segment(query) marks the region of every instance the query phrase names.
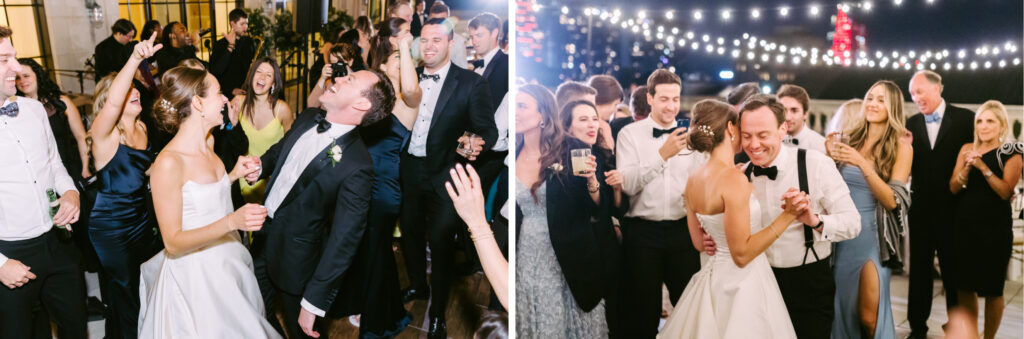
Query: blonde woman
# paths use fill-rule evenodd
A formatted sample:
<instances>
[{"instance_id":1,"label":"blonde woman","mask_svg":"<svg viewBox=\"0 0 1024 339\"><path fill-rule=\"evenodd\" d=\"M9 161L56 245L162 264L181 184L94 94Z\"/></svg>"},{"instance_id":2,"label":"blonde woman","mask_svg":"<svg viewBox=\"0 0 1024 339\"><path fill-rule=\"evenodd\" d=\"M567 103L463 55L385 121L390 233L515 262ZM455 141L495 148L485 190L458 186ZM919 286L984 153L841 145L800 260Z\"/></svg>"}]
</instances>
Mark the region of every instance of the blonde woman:
<instances>
[{"instance_id":1,"label":"blonde woman","mask_svg":"<svg viewBox=\"0 0 1024 339\"><path fill-rule=\"evenodd\" d=\"M978 108L974 122L974 142L962 145L949 185L951 192L957 196L953 219L954 231L953 235L956 257L954 274L960 305L968 312L972 326L977 327L978 297L985 297L984 338L993 338L1000 325L1004 306L1003 292L1013 239L1010 199L1015 185L1021 177L1023 144L1010 139L1006 108L999 101L989 100Z\"/></svg>"},{"instance_id":2,"label":"blonde woman","mask_svg":"<svg viewBox=\"0 0 1024 339\"><path fill-rule=\"evenodd\" d=\"M903 138L906 134L904 113L902 109L903 95L898 86L890 81L878 81L869 89L863 101L860 118L854 121L853 127L845 132L850 138L850 144L836 144L830 156L841 163L840 171L861 217L861 231L857 237L836 244L834 273L836 282L835 313L831 338L894 338L895 334L889 294L890 269L880 259L881 244L876 217L876 207L892 210L901 206L891 185L904 186L910 174L913 152L909 139Z\"/></svg>"},{"instance_id":3,"label":"blonde woman","mask_svg":"<svg viewBox=\"0 0 1024 339\"><path fill-rule=\"evenodd\" d=\"M850 99L845 102L838 108L836 112L828 122L826 126L825 133L826 135L830 135L833 133L843 133L851 129L856 121L861 120L862 99Z\"/></svg>"}]
</instances>

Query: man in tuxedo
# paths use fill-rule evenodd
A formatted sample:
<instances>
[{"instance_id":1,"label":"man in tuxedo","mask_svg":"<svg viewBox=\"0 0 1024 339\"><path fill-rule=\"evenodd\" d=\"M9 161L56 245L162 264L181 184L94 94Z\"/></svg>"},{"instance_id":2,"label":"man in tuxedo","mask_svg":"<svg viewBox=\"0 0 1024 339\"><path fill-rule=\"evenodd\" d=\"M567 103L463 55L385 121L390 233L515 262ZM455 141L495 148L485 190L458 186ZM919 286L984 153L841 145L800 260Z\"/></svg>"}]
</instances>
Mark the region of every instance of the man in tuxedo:
<instances>
[{"instance_id":1,"label":"man in tuxedo","mask_svg":"<svg viewBox=\"0 0 1024 339\"><path fill-rule=\"evenodd\" d=\"M230 98L245 93L242 89L257 48L257 42L246 35L248 27L248 18L244 10L237 8L229 12L229 30L223 38L214 43L210 61L210 73L214 75L220 83L223 94Z\"/></svg>"},{"instance_id":2,"label":"man in tuxedo","mask_svg":"<svg viewBox=\"0 0 1024 339\"><path fill-rule=\"evenodd\" d=\"M430 319L428 338L442 338L446 337L445 312L454 272L454 236L461 224L443 184L455 162L474 161L481 151L492 149L497 137L490 94L486 81L475 73L457 66L449 58L449 51L454 43L453 28L446 19L434 18L427 21L422 30L420 47L425 66L420 72L420 85L423 94L417 118L407 148L401 153L400 168L402 183L403 201L400 214L405 261L411 284L403 293L403 301L431 298L429 313ZM481 137L470 140L473 149L467 156L457 155L456 148L464 139L463 132L471 132ZM425 242L428 234L432 260L432 291L427 287Z\"/></svg>"},{"instance_id":3,"label":"man in tuxedo","mask_svg":"<svg viewBox=\"0 0 1024 339\"><path fill-rule=\"evenodd\" d=\"M422 29L423 23L427 20L428 16L425 12L425 0L415 0L415 12L412 19L410 26L410 30L411 34L415 37L419 37Z\"/></svg>"},{"instance_id":4,"label":"man in tuxedo","mask_svg":"<svg viewBox=\"0 0 1024 339\"><path fill-rule=\"evenodd\" d=\"M826 154L825 144L825 137L806 126L806 121L809 114L809 96L805 89L799 86L789 84L785 84L780 87L776 95L779 102L785 107L787 130L787 134L783 140L784 143L803 149L814 150Z\"/></svg>"},{"instance_id":5,"label":"man in tuxedo","mask_svg":"<svg viewBox=\"0 0 1024 339\"><path fill-rule=\"evenodd\" d=\"M0 338L32 338L33 308L40 303L58 325L61 338L87 338L85 286L79 267L78 253L72 242L60 240L60 233L70 232L62 228L79 220L79 192L60 159L44 107L39 101L17 96L14 80L0 85L0 95L5 98L0 113L0 167L0 215L5 216L0 223L0 304ZM21 70L11 39L12 31L8 27L0 26L0 73L13 80ZM48 325L46 333L35 333L36 336L50 337ZM60 204L54 215L51 203Z\"/></svg>"},{"instance_id":6,"label":"man in tuxedo","mask_svg":"<svg viewBox=\"0 0 1024 339\"><path fill-rule=\"evenodd\" d=\"M508 90L508 56L497 47L501 30L501 20L494 14L485 12L478 15L469 21L468 26L471 41L478 56L472 63L474 67L473 71L486 79L490 90L491 106L496 109L493 114L496 125L507 127L499 130L498 140L490 152L483 154L479 160L479 173L485 190L490 189L491 185L500 172L505 169L504 159L508 152L508 131L507 126L508 108L501 105Z\"/></svg>"},{"instance_id":7,"label":"man in tuxedo","mask_svg":"<svg viewBox=\"0 0 1024 339\"><path fill-rule=\"evenodd\" d=\"M742 105L748 98L761 92L757 82L747 82L741 84L731 91L727 96L727 102L735 108L738 113ZM734 158L736 164L748 162L751 160L748 155L741 149Z\"/></svg>"},{"instance_id":8,"label":"man in tuxedo","mask_svg":"<svg viewBox=\"0 0 1024 339\"><path fill-rule=\"evenodd\" d=\"M393 109L395 97L391 82L379 71L360 71L334 79L333 85L319 98L327 112L316 108L307 109L296 119L291 130L260 158L263 171L245 177L251 182L270 176L265 201L268 217L255 250L255 270L266 305L267 315L271 323L275 323L273 299L279 294L290 338L328 337L327 321L315 321L320 317L324 317L336 299L348 300L347 295L362 291L344 290L345 296L338 296L340 287L347 279L357 279L350 274L355 255L364 233L373 177L373 162L355 127L369 125L386 117Z\"/></svg>"},{"instance_id":9,"label":"man in tuxedo","mask_svg":"<svg viewBox=\"0 0 1024 339\"><path fill-rule=\"evenodd\" d=\"M95 80L98 81L109 74L118 72L124 65L127 61L132 51L130 47L126 47L134 38L136 34L136 28L132 22L126 19L118 19L111 28L113 34L96 45L94 52L94 60Z\"/></svg>"},{"instance_id":10,"label":"man in tuxedo","mask_svg":"<svg viewBox=\"0 0 1024 339\"><path fill-rule=\"evenodd\" d=\"M974 130L973 126L974 114L968 110L947 104L943 98L941 76L934 72L925 70L916 73L910 80L909 89L912 99L921 113L907 118L906 127L913 135L914 158L911 173L911 198L914 202L909 209L910 247L910 279L908 289L908 318L911 328L910 338L924 338L928 332L927 321L932 308L933 261L937 251L945 294L947 311L958 305L957 291L950 278L953 267L952 230L952 214L954 198L949 189L949 183L960 148L963 144L972 142Z\"/></svg>"}]
</instances>

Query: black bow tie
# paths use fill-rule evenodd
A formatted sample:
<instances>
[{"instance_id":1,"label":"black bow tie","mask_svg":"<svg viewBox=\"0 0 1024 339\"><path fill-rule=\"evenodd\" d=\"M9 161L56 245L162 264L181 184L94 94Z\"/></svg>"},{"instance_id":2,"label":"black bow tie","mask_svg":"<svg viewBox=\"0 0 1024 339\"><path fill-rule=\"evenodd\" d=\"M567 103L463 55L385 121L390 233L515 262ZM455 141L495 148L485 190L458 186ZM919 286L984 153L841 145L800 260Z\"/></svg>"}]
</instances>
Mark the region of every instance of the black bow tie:
<instances>
[{"instance_id":1,"label":"black bow tie","mask_svg":"<svg viewBox=\"0 0 1024 339\"><path fill-rule=\"evenodd\" d=\"M784 140L784 141L793 145L799 145L799 139L791 137Z\"/></svg>"},{"instance_id":2,"label":"black bow tie","mask_svg":"<svg viewBox=\"0 0 1024 339\"><path fill-rule=\"evenodd\" d=\"M474 67L474 69L484 68L484 60L482 59L478 59L471 62L471 63Z\"/></svg>"},{"instance_id":3,"label":"black bow tie","mask_svg":"<svg viewBox=\"0 0 1024 339\"><path fill-rule=\"evenodd\" d=\"M674 128L664 129L660 129L655 127L654 129L653 127L653 137L656 138L660 137L661 135L668 134L674 131L676 129Z\"/></svg>"},{"instance_id":4,"label":"black bow tie","mask_svg":"<svg viewBox=\"0 0 1024 339\"><path fill-rule=\"evenodd\" d=\"M440 80L440 75L438 74L428 74L422 73L424 74L420 74L419 78L421 81L425 79L429 79L434 81L436 82Z\"/></svg>"},{"instance_id":5,"label":"black bow tie","mask_svg":"<svg viewBox=\"0 0 1024 339\"><path fill-rule=\"evenodd\" d=\"M775 180L778 174L778 170L776 166L773 166L765 168L757 166L751 164L754 176L767 176L769 180Z\"/></svg>"},{"instance_id":6,"label":"black bow tie","mask_svg":"<svg viewBox=\"0 0 1024 339\"><path fill-rule=\"evenodd\" d=\"M7 116L13 117L12 118L17 116L19 112L19 108L17 102L13 102L1 108L0 109L0 116L9 115Z\"/></svg>"},{"instance_id":7,"label":"black bow tie","mask_svg":"<svg viewBox=\"0 0 1024 339\"><path fill-rule=\"evenodd\" d=\"M331 123L325 119L325 113L322 113L315 116L314 121L317 125L317 133L323 133L331 128Z\"/></svg>"}]
</instances>

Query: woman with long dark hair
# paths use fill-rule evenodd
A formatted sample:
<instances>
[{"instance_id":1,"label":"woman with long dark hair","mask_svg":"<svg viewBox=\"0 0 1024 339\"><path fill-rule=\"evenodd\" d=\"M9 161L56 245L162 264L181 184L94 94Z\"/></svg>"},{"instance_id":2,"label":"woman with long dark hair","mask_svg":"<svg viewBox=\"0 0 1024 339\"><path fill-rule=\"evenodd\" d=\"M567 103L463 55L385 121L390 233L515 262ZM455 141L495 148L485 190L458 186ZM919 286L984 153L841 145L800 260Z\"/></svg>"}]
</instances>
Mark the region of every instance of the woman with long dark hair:
<instances>
[{"instance_id":1,"label":"woman with long dark hair","mask_svg":"<svg viewBox=\"0 0 1024 339\"><path fill-rule=\"evenodd\" d=\"M59 154L65 167L73 178L80 179L91 177L91 171L83 164L88 164L88 148L86 142L86 133L83 120L77 108L68 96L64 95L58 85L49 78L48 73L35 60L28 58L18 58L19 63L25 66L17 76L16 84L18 95L37 100L41 102L49 115L49 123L55 137Z\"/></svg>"},{"instance_id":2,"label":"woman with long dark hair","mask_svg":"<svg viewBox=\"0 0 1024 339\"><path fill-rule=\"evenodd\" d=\"M556 108L553 93L538 85L521 86L516 101L517 164L516 169L517 257L516 266L517 334L524 337L562 337L605 338L609 335L604 301L610 293L608 285L616 268L606 245L615 242L614 231L590 220L600 214L604 193L600 182L602 174L593 156L586 160L587 170L576 174L571 165L570 150L592 147L566 133L555 112ZM590 103L579 101L565 105L562 113L571 115L574 110L597 112Z\"/></svg>"},{"instance_id":3,"label":"woman with long dark hair","mask_svg":"<svg viewBox=\"0 0 1024 339\"><path fill-rule=\"evenodd\" d=\"M246 94L235 96L232 105L239 108L237 117L230 117L233 123L237 121L238 125L242 128L248 140L248 155L258 157L283 138L285 132L289 129L295 117L288 105L280 100L284 87L282 74L274 58L266 57L258 60L252 64L242 88ZM261 203L264 197L266 181L261 180L250 186L244 179L239 181L242 195L245 202L252 203Z\"/></svg>"},{"instance_id":4,"label":"woman with long dark hair","mask_svg":"<svg viewBox=\"0 0 1024 339\"><path fill-rule=\"evenodd\" d=\"M421 92L409 47L413 38L409 32L409 24L400 18L393 18L381 23L379 34L374 40L370 52L371 67L385 74L396 90L396 101L390 116L370 126L360 127L363 138L374 164L373 193L367 218L366 245L365 265L369 270L366 276L366 302L359 320L360 338L393 337L402 331L411 320L411 315L405 310L400 291L397 269L391 243L402 199L402 192L399 180L400 156L402 147L408 139L417 116Z\"/></svg>"}]
</instances>

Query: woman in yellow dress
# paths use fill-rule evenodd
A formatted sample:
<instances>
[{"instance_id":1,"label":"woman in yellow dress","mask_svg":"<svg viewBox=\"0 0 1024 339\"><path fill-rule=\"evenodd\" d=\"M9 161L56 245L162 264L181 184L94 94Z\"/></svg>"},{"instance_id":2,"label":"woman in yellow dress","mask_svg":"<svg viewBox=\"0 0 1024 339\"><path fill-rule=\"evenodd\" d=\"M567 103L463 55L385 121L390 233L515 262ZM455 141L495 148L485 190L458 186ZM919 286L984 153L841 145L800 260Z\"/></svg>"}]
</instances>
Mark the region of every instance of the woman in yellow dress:
<instances>
[{"instance_id":1,"label":"woman in yellow dress","mask_svg":"<svg viewBox=\"0 0 1024 339\"><path fill-rule=\"evenodd\" d=\"M283 79L280 69L274 60L268 57L259 59L251 66L244 87L245 94L234 97L232 104L238 108L238 121L248 139L249 147L247 156L260 156L281 139L294 121L294 114L283 100L279 100L283 92ZM240 179L241 194L246 203L261 203L265 193L266 180L261 180L250 186L244 179Z\"/></svg>"}]
</instances>

